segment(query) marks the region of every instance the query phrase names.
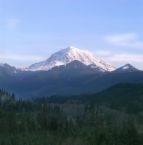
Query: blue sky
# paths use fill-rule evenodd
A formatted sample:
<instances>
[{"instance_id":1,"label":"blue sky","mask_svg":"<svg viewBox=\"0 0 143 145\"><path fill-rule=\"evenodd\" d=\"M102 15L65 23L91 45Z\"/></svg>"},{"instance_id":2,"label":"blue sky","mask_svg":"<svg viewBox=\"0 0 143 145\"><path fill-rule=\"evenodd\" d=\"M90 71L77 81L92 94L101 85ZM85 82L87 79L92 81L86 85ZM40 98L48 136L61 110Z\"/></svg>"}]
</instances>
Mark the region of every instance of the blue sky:
<instances>
[{"instance_id":1,"label":"blue sky","mask_svg":"<svg viewBox=\"0 0 143 145\"><path fill-rule=\"evenodd\" d=\"M96 54L95 55L104 59L117 67L122 65L126 63L130 63L134 65L139 68L143 69L143 29L142 31L143 21L142 16L143 10L142 8L143 4L143 0L73 0L0 0L0 62L6 62L12 65L25 67L31 64L48 58L50 54L60 49L66 48L66 47L71 45L79 48L89 50Z\"/></svg>"}]
</instances>

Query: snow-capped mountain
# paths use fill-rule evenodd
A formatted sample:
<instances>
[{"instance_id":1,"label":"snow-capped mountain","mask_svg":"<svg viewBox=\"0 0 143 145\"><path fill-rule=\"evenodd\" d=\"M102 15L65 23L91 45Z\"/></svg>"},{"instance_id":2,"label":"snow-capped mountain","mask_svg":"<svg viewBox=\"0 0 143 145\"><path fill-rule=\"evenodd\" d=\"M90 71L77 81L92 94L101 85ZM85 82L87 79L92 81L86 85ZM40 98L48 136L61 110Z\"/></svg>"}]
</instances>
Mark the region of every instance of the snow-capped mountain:
<instances>
[{"instance_id":1,"label":"snow-capped mountain","mask_svg":"<svg viewBox=\"0 0 143 145\"><path fill-rule=\"evenodd\" d=\"M115 70L115 72L132 72L139 71L139 70L130 64L127 64Z\"/></svg>"},{"instance_id":2,"label":"snow-capped mountain","mask_svg":"<svg viewBox=\"0 0 143 145\"><path fill-rule=\"evenodd\" d=\"M98 68L105 71L112 71L115 69L109 64L108 64L102 60L94 56L91 52L83 50L78 49L78 48L73 47L69 47L65 49L63 49L53 54L45 61L44 61L37 63L33 64L27 68L25 69L29 71L34 71L49 70L53 68L54 67L58 66L65 65L75 60L77 60L81 62L86 65L91 65L93 67Z\"/></svg>"}]
</instances>

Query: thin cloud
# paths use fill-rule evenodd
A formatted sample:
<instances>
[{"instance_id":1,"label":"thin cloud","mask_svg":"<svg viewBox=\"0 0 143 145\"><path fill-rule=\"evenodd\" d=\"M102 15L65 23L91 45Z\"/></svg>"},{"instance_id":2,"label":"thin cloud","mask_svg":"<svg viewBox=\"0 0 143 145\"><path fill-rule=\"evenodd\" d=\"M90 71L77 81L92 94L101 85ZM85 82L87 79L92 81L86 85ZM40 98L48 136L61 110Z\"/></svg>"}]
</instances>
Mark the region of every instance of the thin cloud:
<instances>
[{"instance_id":1,"label":"thin cloud","mask_svg":"<svg viewBox=\"0 0 143 145\"><path fill-rule=\"evenodd\" d=\"M45 60L46 58L35 55L27 55L17 54L13 54L9 53L11 54L0 54L0 63L7 63L13 66L15 66L19 68L24 68L34 63Z\"/></svg>"},{"instance_id":2,"label":"thin cloud","mask_svg":"<svg viewBox=\"0 0 143 145\"><path fill-rule=\"evenodd\" d=\"M103 52L98 51L94 54L101 56L100 57L105 60L111 64L116 66L117 67L121 66L121 64L123 65L128 63L132 64L138 68L142 69L143 65L142 64L143 58L143 54L139 54L123 53L114 53L110 51L103 51Z\"/></svg>"},{"instance_id":3,"label":"thin cloud","mask_svg":"<svg viewBox=\"0 0 143 145\"><path fill-rule=\"evenodd\" d=\"M19 25L21 21L19 19L15 18L9 18L5 20L5 27L11 30L12 30L16 29Z\"/></svg>"},{"instance_id":4,"label":"thin cloud","mask_svg":"<svg viewBox=\"0 0 143 145\"><path fill-rule=\"evenodd\" d=\"M143 60L143 55L133 54L114 54L114 55L106 57L106 59L107 59L111 62L122 62L129 63L127 62L131 63L133 62L134 63L141 63Z\"/></svg>"},{"instance_id":5,"label":"thin cloud","mask_svg":"<svg viewBox=\"0 0 143 145\"><path fill-rule=\"evenodd\" d=\"M95 55L100 56L106 56L104 57L109 56L112 54L112 53L106 50L97 50L93 53L95 53Z\"/></svg>"},{"instance_id":6,"label":"thin cloud","mask_svg":"<svg viewBox=\"0 0 143 145\"><path fill-rule=\"evenodd\" d=\"M140 40L138 35L134 33L127 33L125 34L110 35L109 35L105 37L105 41L109 44L117 46L119 46L131 48L138 48L143 49L143 41Z\"/></svg>"},{"instance_id":7,"label":"thin cloud","mask_svg":"<svg viewBox=\"0 0 143 145\"><path fill-rule=\"evenodd\" d=\"M33 55L27 56L29 55L25 55L15 54L17 55L13 54L7 54L3 55L0 55L0 60L13 60L26 62L33 61L41 61L45 58L38 56Z\"/></svg>"}]
</instances>

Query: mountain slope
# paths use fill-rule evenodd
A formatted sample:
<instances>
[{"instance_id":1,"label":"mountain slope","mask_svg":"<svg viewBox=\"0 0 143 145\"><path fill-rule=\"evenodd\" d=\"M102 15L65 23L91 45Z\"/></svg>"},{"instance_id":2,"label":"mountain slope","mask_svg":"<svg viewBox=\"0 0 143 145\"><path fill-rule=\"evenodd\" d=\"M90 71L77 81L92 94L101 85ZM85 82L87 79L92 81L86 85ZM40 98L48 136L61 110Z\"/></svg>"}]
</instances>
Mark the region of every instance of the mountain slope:
<instances>
[{"instance_id":1,"label":"mountain slope","mask_svg":"<svg viewBox=\"0 0 143 145\"><path fill-rule=\"evenodd\" d=\"M143 83L143 72L136 72L116 73L110 73L100 72L95 69L91 68L89 68L86 65L81 67L76 68L74 64L69 64L65 67L66 66L60 66L51 70L47 71L30 72L21 79L21 77L19 77L18 83L14 82L12 86L17 94L20 96L26 97L41 96L51 96L55 95L62 96L60 95L68 96L82 94L89 94L98 92L111 86L120 83Z\"/></svg>"},{"instance_id":2,"label":"mountain slope","mask_svg":"<svg viewBox=\"0 0 143 145\"><path fill-rule=\"evenodd\" d=\"M0 88L3 88L7 90L16 94L16 96L26 98L47 96L51 96L55 95L59 96L64 95L62 96L67 96L83 94L90 94L98 92L103 90L109 87L119 83L143 83L143 73L142 71L122 72L114 73L116 72L105 72L101 71L98 67L94 67L90 65L86 65L82 63L79 61L75 60L65 65L55 67L52 69L48 71L20 71L16 70L12 67L14 69L7 69L6 68L7 72L3 71L6 67L0 69L0 82Z\"/></svg>"},{"instance_id":3,"label":"mountain slope","mask_svg":"<svg viewBox=\"0 0 143 145\"><path fill-rule=\"evenodd\" d=\"M87 101L85 102L89 101L94 102L101 105L106 105L113 108L114 109L118 109L127 111L129 113L134 113L138 112L143 111L143 83L139 84L140 83L133 83L135 84L129 83L122 83L113 86L98 93L93 95L89 95L82 97Z\"/></svg>"},{"instance_id":4,"label":"mountain slope","mask_svg":"<svg viewBox=\"0 0 143 145\"><path fill-rule=\"evenodd\" d=\"M142 112L143 112L143 83L139 84L140 83L120 83L122 84L117 84L102 91L101 92L90 95L91 94L85 95L80 95L68 97L56 97L58 96L51 97L47 97L46 100L47 102L54 103L61 103L65 104L67 102L74 102L72 101L79 102L85 104L95 104L98 106L105 106L114 109L122 111L124 111L127 113L131 113L136 114ZM42 99L44 98L39 98L39 100Z\"/></svg>"},{"instance_id":5,"label":"mountain slope","mask_svg":"<svg viewBox=\"0 0 143 145\"><path fill-rule=\"evenodd\" d=\"M103 71L111 71L115 69L110 65L105 62L104 61L97 58L91 53L87 51L81 50L77 48L73 47L69 47L65 49L63 49L53 54L45 61L40 62L32 65L25 70L27 70L31 71L48 70L52 69L54 67L62 65L65 65L75 60L77 60L83 63L83 64L90 65L94 65L94 67L99 68Z\"/></svg>"}]
</instances>

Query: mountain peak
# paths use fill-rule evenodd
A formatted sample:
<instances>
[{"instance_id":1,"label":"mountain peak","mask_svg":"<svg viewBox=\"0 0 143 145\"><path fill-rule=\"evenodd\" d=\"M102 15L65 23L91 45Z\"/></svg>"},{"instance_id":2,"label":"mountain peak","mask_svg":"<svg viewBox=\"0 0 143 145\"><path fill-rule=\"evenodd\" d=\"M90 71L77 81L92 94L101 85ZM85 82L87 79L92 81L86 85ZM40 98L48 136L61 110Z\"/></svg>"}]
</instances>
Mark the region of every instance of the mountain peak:
<instances>
[{"instance_id":1,"label":"mountain peak","mask_svg":"<svg viewBox=\"0 0 143 145\"><path fill-rule=\"evenodd\" d=\"M122 66L115 70L115 72L131 72L140 71L132 65L130 64L124 64L126 65Z\"/></svg>"},{"instance_id":2,"label":"mountain peak","mask_svg":"<svg viewBox=\"0 0 143 145\"><path fill-rule=\"evenodd\" d=\"M90 65L93 64L102 69L106 71L111 71L115 69L110 65L103 61L104 60L99 59L92 54L91 52L84 50L82 50L78 48L71 46L70 46L66 48L56 52L49 57L46 61L44 61L31 65L27 70L33 71L42 70L49 70L53 68L54 67L62 65L65 65L73 61L77 60L81 62L86 65Z\"/></svg>"},{"instance_id":3,"label":"mountain peak","mask_svg":"<svg viewBox=\"0 0 143 145\"><path fill-rule=\"evenodd\" d=\"M133 65L130 64L126 64L122 67L125 71L126 69L135 68Z\"/></svg>"},{"instance_id":4,"label":"mountain peak","mask_svg":"<svg viewBox=\"0 0 143 145\"><path fill-rule=\"evenodd\" d=\"M73 46L69 46L66 48L68 51L73 50L79 50L79 49Z\"/></svg>"},{"instance_id":5,"label":"mountain peak","mask_svg":"<svg viewBox=\"0 0 143 145\"><path fill-rule=\"evenodd\" d=\"M94 57L93 54L89 51L81 49L78 48L73 46L70 46L65 49L60 50L59 52L63 50L63 52L67 52L68 54L75 55L75 54L78 55L76 54L80 55L84 54L85 55L89 55L91 58L91 56Z\"/></svg>"}]
</instances>

